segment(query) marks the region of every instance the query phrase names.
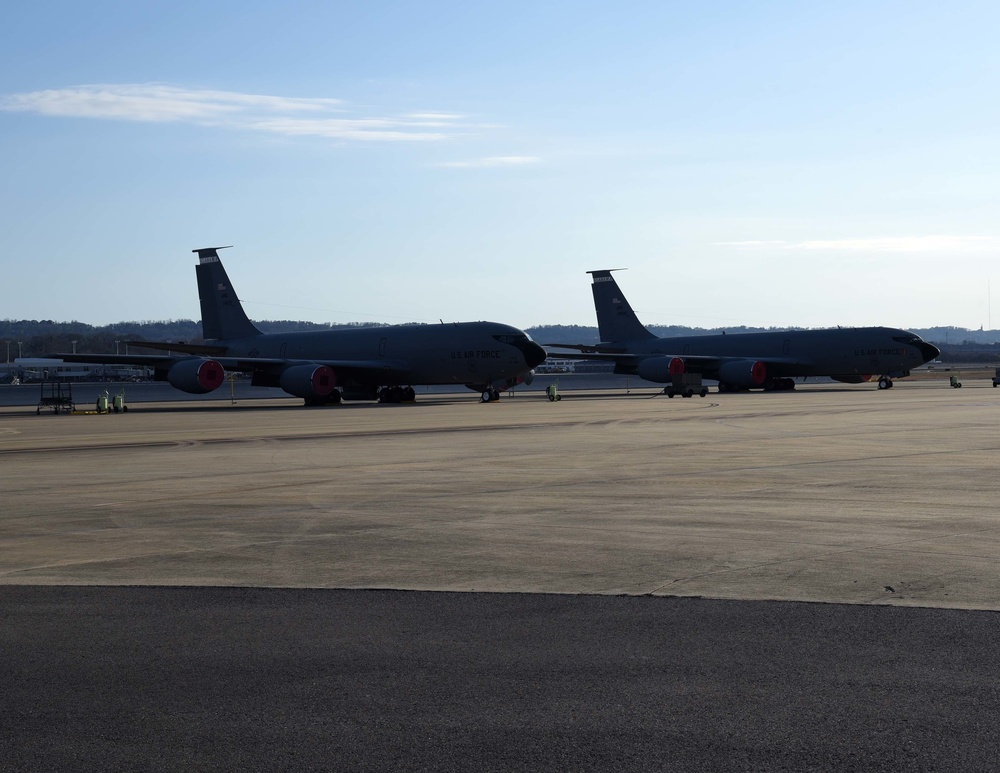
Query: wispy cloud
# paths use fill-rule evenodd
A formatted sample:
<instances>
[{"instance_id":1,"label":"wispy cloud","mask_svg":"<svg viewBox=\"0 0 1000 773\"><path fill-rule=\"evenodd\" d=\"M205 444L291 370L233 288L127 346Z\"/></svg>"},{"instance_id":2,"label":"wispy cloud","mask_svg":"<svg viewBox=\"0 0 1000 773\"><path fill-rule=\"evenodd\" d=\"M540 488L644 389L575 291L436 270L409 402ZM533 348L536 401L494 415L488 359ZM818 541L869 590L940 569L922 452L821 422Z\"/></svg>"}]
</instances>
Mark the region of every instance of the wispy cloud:
<instances>
[{"instance_id":1,"label":"wispy cloud","mask_svg":"<svg viewBox=\"0 0 1000 773\"><path fill-rule=\"evenodd\" d=\"M447 162L440 164L445 167L454 168L481 168L528 165L538 163L542 159L532 156L495 156L472 160Z\"/></svg>"},{"instance_id":2,"label":"wispy cloud","mask_svg":"<svg viewBox=\"0 0 1000 773\"><path fill-rule=\"evenodd\" d=\"M450 113L429 112L390 116L365 116L340 99L322 98L295 98L201 89L191 89L162 84L105 84L80 86L15 94L0 97L0 109L12 112L25 112L54 117L85 118L159 123L172 122L233 129L240 129L290 136L311 136L338 140L394 142L399 141L435 141L458 135L462 129L462 116Z\"/></svg>"},{"instance_id":3,"label":"wispy cloud","mask_svg":"<svg viewBox=\"0 0 1000 773\"><path fill-rule=\"evenodd\" d=\"M793 242L781 240L757 240L715 243L715 246L725 246L741 248L765 247L792 250L910 253L971 253L994 252L1000 250L1000 238L979 236L927 235L925 236L882 237L828 240L810 240Z\"/></svg>"}]
</instances>

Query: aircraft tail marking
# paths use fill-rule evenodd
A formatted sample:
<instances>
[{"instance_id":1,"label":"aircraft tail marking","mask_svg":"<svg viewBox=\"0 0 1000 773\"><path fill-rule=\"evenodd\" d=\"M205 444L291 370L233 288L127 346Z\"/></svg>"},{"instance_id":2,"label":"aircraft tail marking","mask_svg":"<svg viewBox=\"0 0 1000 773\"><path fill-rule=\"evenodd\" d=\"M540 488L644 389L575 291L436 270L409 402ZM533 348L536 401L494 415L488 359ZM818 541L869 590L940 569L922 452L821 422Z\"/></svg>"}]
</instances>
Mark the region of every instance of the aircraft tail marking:
<instances>
[{"instance_id":1,"label":"aircraft tail marking","mask_svg":"<svg viewBox=\"0 0 1000 773\"><path fill-rule=\"evenodd\" d=\"M588 271L593 277L592 289L598 322L600 341L605 342L619 342L645 340L655 337L639 320L612 275L612 271L617 269Z\"/></svg>"},{"instance_id":2,"label":"aircraft tail marking","mask_svg":"<svg viewBox=\"0 0 1000 773\"><path fill-rule=\"evenodd\" d=\"M219 339L242 338L261 335L261 331L256 328L246 315L218 255L218 250L226 247L214 247L192 250L199 255L199 263L196 267L197 279L201 308L203 335L204 339Z\"/></svg>"}]
</instances>

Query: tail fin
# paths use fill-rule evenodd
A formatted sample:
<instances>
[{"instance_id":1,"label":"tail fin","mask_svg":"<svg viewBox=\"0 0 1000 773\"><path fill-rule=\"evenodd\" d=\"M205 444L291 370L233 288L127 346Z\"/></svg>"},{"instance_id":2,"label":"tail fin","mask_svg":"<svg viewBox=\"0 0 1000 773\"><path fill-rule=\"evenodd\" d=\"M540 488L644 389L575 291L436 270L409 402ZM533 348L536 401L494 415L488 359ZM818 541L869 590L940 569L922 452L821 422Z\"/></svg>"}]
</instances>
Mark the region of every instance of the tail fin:
<instances>
[{"instance_id":1,"label":"tail fin","mask_svg":"<svg viewBox=\"0 0 1000 773\"><path fill-rule=\"evenodd\" d=\"M260 335L261 331L256 328L247 317L237 296L231 285L217 251L225 247L194 249L199 257L199 263L196 267L197 280L201 307L203 334L204 339L217 339L242 338Z\"/></svg>"},{"instance_id":2,"label":"tail fin","mask_svg":"<svg viewBox=\"0 0 1000 773\"><path fill-rule=\"evenodd\" d=\"M604 342L616 342L635 341L656 337L642 325L612 276L612 270L587 271L593 276L592 289L597 316L600 340Z\"/></svg>"}]
</instances>

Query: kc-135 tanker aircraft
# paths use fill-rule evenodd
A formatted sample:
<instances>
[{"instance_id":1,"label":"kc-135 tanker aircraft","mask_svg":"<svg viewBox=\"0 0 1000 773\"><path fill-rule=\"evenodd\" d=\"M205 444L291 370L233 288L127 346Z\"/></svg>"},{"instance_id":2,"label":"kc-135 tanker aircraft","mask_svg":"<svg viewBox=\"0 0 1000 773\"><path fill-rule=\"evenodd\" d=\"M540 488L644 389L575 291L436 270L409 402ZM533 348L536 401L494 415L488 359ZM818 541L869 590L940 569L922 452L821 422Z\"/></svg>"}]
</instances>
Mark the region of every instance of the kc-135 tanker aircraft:
<instances>
[{"instance_id":1,"label":"kc-135 tanker aircraft","mask_svg":"<svg viewBox=\"0 0 1000 773\"><path fill-rule=\"evenodd\" d=\"M912 369L936 358L941 351L909 331L883 327L845 328L776 332L706 335L659 338L642 325L614 279L611 270L589 271L593 278L592 288L601 342L593 345L554 343L546 346L578 350L579 354L563 355L588 359L614 361L616 373L637 375L647 381L672 384L663 391L673 397L673 386L687 373L718 381L720 393L748 389L782 390L795 388L794 378L825 376L844 383L863 383L877 377L879 389L892 388L894 378L908 376Z\"/></svg>"},{"instance_id":2,"label":"kc-135 tanker aircraft","mask_svg":"<svg viewBox=\"0 0 1000 773\"><path fill-rule=\"evenodd\" d=\"M130 345L165 351L154 355L53 354L64 361L109 364L134 364L153 368L155 380L165 381L185 392L197 394L209 393L224 384L226 370L250 373L253 386L277 387L304 400L306 405L319 405L348 399L402 402L415 400L414 385L463 384L481 393L483 402L497 401L502 390L532 379L533 368L545 359L545 350L516 327L493 322L446 323L266 334L257 329L246 315L218 255L219 247L193 250L199 257L196 273L200 298L204 343L132 341Z\"/></svg>"}]
</instances>

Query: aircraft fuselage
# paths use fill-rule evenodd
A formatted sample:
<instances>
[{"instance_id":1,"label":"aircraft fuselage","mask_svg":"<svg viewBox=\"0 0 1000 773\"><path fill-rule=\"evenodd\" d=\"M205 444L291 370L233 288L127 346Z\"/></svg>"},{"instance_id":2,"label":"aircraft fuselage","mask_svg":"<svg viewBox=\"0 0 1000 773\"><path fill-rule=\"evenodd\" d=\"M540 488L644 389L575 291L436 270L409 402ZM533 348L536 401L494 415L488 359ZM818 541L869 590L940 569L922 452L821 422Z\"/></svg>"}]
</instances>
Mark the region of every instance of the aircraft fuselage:
<instances>
[{"instance_id":1,"label":"aircraft fuselage","mask_svg":"<svg viewBox=\"0 0 1000 773\"><path fill-rule=\"evenodd\" d=\"M376 386L419 384L488 384L521 376L544 359L544 351L521 331L509 325L491 322L465 322L430 325L409 325L260 335L241 339L209 340L206 344L225 347L225 358L270 359L323 362L332 358L345 364L333 368L343 374L337 383ZM364 362L365 368L352 368L350 361Z\"/></svg>"},{"instance_id":2,"label":"aircraft fuselage","mask_svg":"<svg viewBox=\"0 0 1000 773\"><path fill-rule=\"evenodd\" d=\"M868 327L756 333L743 333L650 339L630 342L628 352L639 355L684 357L694 355L729 359L736 358L766 361L768 377L803 377L828 375L857 376L901 375L922 364L935 355L928 356L928 345L909 331L884 327ZM717 368L707 367L702 371L706 377L718 379Z\"/></svg>"}]
</instances>

